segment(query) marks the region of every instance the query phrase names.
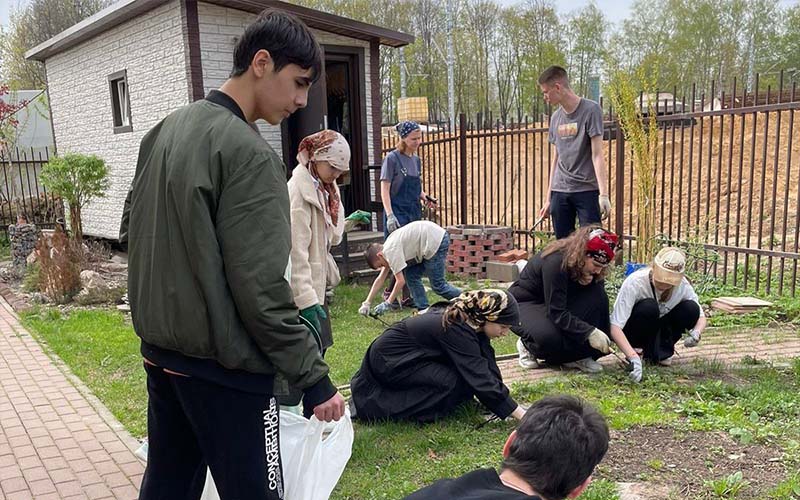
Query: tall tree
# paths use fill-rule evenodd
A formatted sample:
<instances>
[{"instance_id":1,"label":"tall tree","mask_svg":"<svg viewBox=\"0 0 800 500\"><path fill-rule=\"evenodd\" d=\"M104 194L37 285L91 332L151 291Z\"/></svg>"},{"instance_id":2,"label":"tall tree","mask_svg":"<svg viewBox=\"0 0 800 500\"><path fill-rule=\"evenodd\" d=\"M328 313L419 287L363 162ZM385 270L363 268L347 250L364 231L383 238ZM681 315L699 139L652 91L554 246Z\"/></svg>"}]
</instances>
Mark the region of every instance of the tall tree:
<instances>
[{"instance_id":1,"label":"tall tree","mask_svg":"<svg viewBox=\"0 0 800 500\"><path fill-rule=\"evenodd\" d=\"M588 79L590 75L597 73L605 51L606 41L606 28L608 24L603 13L597 7L593 0L589 4L568 16L564 24L566 36L565 40L568 56L568 70L572 84L578 94L585 96L588 92Z\"/></svg>"},{"instance_id":2,"label":"tall tree","mask_svg":"<svg viewBox=\"0 0 800 500\"><path fill-rule=\"evenodd\" d=\"M0 77L14 89L31 88L43 88L46 83L43 64L33 61L27 61L24 56L26 51L42 43L97 12L108 4L108 0L33 0L26 7L11 13L9 27L0 31L0 59L3 63Z\"/></svg>"}]
</instances>

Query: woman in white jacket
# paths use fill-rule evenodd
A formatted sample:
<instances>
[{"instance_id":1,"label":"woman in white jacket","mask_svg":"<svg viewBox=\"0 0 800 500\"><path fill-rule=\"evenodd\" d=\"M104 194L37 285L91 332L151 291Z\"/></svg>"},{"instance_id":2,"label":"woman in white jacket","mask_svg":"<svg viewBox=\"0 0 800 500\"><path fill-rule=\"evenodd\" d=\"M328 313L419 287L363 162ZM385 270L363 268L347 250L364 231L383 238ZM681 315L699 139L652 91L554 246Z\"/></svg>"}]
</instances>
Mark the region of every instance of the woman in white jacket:
<instances>
[{"instance_id":1,"label":"woman in white jacket","mask_svg":"<svg viewBox=\"0 0 800 500\"><path fill-rule=\"evenodd\" d=\"M304 138L299 145L297 159L299 163L293 171L288 186L291 210L292 241L290 278L294 299L302 317L312 324L320 334L322 352L333 344L330 321L325 300L326 286L336 286L340 280L338 268L330 252L331 247L338 244L342 238L345 222L344 211L336 181L340 175L349 170L350 148L343 136L333 130L324 130Z\"/></svg>"}]
</instances>

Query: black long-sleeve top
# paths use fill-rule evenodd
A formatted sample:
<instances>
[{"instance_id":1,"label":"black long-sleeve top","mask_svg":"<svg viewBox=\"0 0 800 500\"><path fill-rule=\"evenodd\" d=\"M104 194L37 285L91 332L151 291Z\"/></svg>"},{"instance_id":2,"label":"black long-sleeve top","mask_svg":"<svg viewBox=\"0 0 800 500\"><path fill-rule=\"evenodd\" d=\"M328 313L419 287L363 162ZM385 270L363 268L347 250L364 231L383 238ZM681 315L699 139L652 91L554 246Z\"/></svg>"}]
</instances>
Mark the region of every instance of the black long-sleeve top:
<instances>
[{"instance_id":1,"label":"black long-sleeve top","mask_svg":"<svg viewBox=\"0 0 800 500\"><path fill-rule=\"evenodd\" d=\"M487 336L462 323L453 324L445 328L442 324L442 311L434 311L409 318L392 326L374 343L371 349L378 349L389 370L396 373L403 373L425 362L434 361L447 363L453 367L473 391L478 400L500 418L506 418L516 409L517 404L510 395L508 388L504 385L501 372L495 360L495 352Z\"/></svg>"},{"instance_id":2,"label":"black long-sleeve top","mask_svg":"<svg viewBox=\"0 0 800 500\"><path fill-rule=\"evenodd\" d=\"M595 328L569 311L568 306L570 299L570 290L582 286L571 279L568 272L562 268L562 254L559 250L543 258L541 252L536 254L527 264L521 273L519 279L508 290L519 303L529 302L545 305L549 319L562 331L566 333L585 337Z\"/></svg>"}]
</instances>

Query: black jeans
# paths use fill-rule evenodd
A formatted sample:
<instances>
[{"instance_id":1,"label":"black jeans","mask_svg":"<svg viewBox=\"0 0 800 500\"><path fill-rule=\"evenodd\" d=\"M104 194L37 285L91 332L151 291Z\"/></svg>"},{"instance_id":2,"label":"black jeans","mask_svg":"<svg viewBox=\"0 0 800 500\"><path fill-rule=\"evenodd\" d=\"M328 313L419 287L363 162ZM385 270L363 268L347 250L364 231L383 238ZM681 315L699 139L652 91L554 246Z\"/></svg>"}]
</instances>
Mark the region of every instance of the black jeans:
<instances>
[{"instance_id":1,"label":"black jeans","mask_svg":"<svg viewBox=\"0 0 800 500\"><path fill-rule=\"evenodd\" d=\"M146 364L148 396L148 460L140 491L140 500L167 499L199 499L205 483L207 465L211 471L221 499L282 499L284 490L279 445L279 407L275 398L267 394L262 395L239 391L197 378L165 373L161 368Z\"/></svg>"},{"instance_id":2,"label":"black jeans","mask_svg":"<svg viewBox=\"0 0 800 500\"><path fill-rule=\"evenodd\" d=\"M538 359L542 359L549 364L561 364L587 358L598 359L605 354L591 347L588 341L588 334L579 334L563 331L554 324L549 315L547 305L530 302L519 302L519 311L521 324L512 330L521 337L524 347ZM605 332L609 332L609 304L603 280L587 286L581 286L570 284L567 307L569 312L592 326Z\"/></svg>"},{"instance_id":3,"label":"black jeans","mask_svg":"<svg viewBox=\"0 0 800 500\"><path fill-rule=\"evenodd\" d=\"M571 193L552 191L550 202L550 210L556 238L560 239L569 236L575 229L575 223L576 215L581 226L601 223L601 217L599 203L599 190Z\"/></svg>"},{"instance_id":4,"label":"black jeans","mask_svg":"<svg viewBox=\"0 0 800 500\"><path fill-rule=\"evenodd\" d=\"M643 349L643 356L646 360L657 362L668 358L674 355L674 344L681 339L683 333L695 326L700 316L700 308L694 301L686 300L681 302L663 317L659 317L659 306L655 299L649 298L638 301L634 306L630 316L623 330L628 340L633 347Z\"/></svg>"}]
</instances>

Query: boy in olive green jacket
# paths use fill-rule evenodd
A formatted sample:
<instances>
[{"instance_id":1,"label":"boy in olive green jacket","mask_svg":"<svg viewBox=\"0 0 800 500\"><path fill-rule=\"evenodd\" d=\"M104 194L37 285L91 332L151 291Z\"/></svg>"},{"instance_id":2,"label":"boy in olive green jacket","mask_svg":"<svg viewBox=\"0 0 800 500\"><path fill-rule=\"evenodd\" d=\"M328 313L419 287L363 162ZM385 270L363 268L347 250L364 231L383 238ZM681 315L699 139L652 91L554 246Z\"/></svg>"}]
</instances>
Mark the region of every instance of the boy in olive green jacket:
<instances>
[{"instance_id":1,"label":"boy in olive green jacket","mask_svg":"<svg viewBox=\"0 0 800 500\"><path fill-rule=\"evenodd\" d=\"M235 45L233 76L217 91L170 114L143 138L134 179L123 215L120 238L129 247L129 295L134 328L139 337L147 375L149 456L140 492L140 499L200 497L208 465L222 498L283 498L283 489L278 438L278 405L274 395L288 383L303 390L318 419L337 420L344 414L344 401L332 384L317 344L300 320L286 276L291 240L285 165L267 143L249 125L259 118L276 125L306 103L309 87L320 73L321 50L308 28L295 17L277 10L266 10L248 27Z\"/></svg>"}]
</instances>

